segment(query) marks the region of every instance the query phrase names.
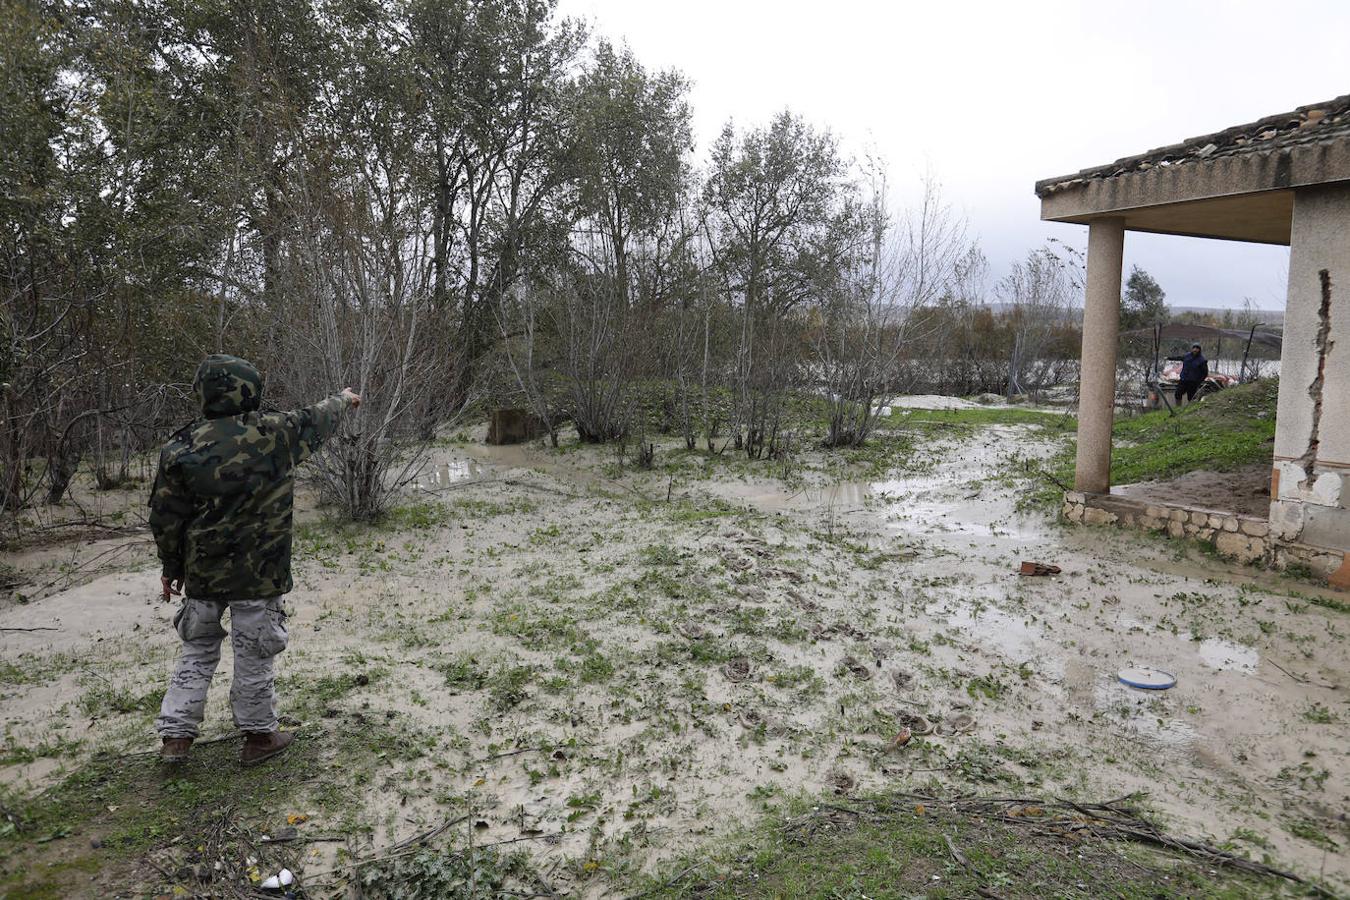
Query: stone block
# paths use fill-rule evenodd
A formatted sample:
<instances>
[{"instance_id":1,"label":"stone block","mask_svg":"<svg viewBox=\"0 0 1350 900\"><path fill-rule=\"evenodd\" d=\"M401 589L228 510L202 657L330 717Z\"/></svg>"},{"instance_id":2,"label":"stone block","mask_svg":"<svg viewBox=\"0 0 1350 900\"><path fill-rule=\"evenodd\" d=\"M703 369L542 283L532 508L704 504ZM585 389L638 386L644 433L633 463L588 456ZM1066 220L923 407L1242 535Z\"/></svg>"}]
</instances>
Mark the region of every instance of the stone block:
<instances>
[{"instance_id":1,"label":"stone block","mask_svg":"<svg viewBox=\"0 0 1350 900\"><path fill-rule=\"evenodd\" d=\"M1081 523L1083 514L1083 508L1081 505L1072 503L1065 503L1063 507L1063 515L1066 520L1075 523Z\"/></svg>"},{"instance_id":2,"label":"stone block","mask_svg":"<svg viewBox=\"0 0 1350 900\"><path fill-rule=\"evenodd\" d=\"M1220 514L1209 514L1207 523L1209 527L1217 530L1224 528L1224 522L1226 517Z\"/></svg>"},{"instance_id":3,"label":"stone block","mask_svg":"<svg viewBox=\"0 0 1350 900\"><path fill-rule=\"evenodd\" d=\"M1182 509L1172 509L1169 514L1170 520L1177 522L1186 522L1189 518L1189 511Z\"/></svg>"},{"instance_id":4,"label":"stone block","mask_svg":"<svg viewBox=\"0 0 1350 900\"><path fill-rule=\"evenodd\" d=\"M1246 563L1257 561L1264 556L1265 548L1264 541L1237 533L1221 532L1215 540L1216 550L1222 555Z\"/></svg>"},{"instance_id":5,"label":"stone block","mask_svg":"<svg viewBox=\"0 0 1350 900\"><path fill-rule=\"evenodd\" d=\"M1270 526L1268 522L1255 519L1242 519L1240 522L1240 530L1245 534L1256 537L1264 537L1268 535L1270 531Z\"/></svg>"},{"instance_id":6,"label":"stone block","mask_svg":"<svg viewBox=\"0 0 1350 900\"><path fill-rule=\"evenodd\" d=\"M1235 517L1225 517L1222 524L1222 530L1230 532L1238 531L1240 526L1239 520Z\"/></svg>"},{"instance_id":7,"label":"stone block","mask_svg":"<svg viewBox=\"0 0 1350 900\"><path fill-rule=\"evenodd\" d=\"M1185 532L1183 524L1176 519L1169 519L1167 526L1168 535L1175 538L1180 538L1184 536Z\"/></svg>"},{"instance_id":8,"label":"stone block","mask_svg":"<svg viewBox=\"0 0 1350 900\"><path fill-rule=\"evenodd\" d=\"M1083 519L1084 523L1091 525L1108 525L1117 522L1117 515L1106 510L1094 507L1089 507L1084 510Z\"/></svg>"},{"instance_id":9,"label":"stone block","mask_svg":"<svg viewBox=\"0 0 1350 900\"><path fill-rule=\"evenodd\" d=\"M1075 491L1067 491L1064 496L1065 502L1073 504L1081 505L1086 502L1086 496L1083 492Z\"/></svg>"},{"instance_id":10,"label":"stone block","mask_svg":"<svg viewBox=\"0 0 1350 900\"><path fill-rule=\"evenodd\" d=\"M1146 509L1146 514L1152 518L1166 518L1168 515L1168 511L1165 507L1153 505L1149 505Z\"/></svg>"}]
</instances>

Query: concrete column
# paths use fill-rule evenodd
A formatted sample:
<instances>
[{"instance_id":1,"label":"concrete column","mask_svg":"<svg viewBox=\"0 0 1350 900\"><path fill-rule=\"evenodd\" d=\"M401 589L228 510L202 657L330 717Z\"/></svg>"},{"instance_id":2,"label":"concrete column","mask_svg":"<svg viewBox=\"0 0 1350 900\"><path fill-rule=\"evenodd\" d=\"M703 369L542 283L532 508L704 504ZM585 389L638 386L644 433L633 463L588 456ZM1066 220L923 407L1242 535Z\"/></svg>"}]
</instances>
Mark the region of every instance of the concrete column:
<instances>
[{"instance_id":1,"label":"concrete column","mask_svg":"<svg viewBox=\"0 0 1350 900\"><path fill-rule=\"evenodd\" d=\"M1123 255L1124 219L1115 217L1105 217L1091 221L1089 228L1086 293L1083 323L1075 485L1077 491L1109 493L1111 451Z\"/></svg>"},{"instance_id":2,"label":"concrete column","mask_svg":"<svg viewBox=\"0 0 1350 900\"><path fill-rule=\"evenodd\" d=\"M1295 194L1272 483L1271 532L1278 540L1302 544L1350 555L1350 455L1350 321L1350 185L1343 183L1298 189ZM1349 563L1339 577L1350 587Z\"/></svg>"}]
</instances>

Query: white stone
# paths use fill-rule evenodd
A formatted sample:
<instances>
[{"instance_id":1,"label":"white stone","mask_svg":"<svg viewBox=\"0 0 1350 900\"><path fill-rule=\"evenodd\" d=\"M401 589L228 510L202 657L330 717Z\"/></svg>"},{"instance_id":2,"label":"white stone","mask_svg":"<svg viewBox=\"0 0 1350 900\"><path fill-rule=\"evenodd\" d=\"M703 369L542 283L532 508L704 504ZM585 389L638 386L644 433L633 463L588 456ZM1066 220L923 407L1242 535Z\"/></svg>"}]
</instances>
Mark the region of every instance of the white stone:
<instances>
[{"instance_id":1,"label":"white stone","mask_svg":"<svg viewBox=\"0 0 1350 900\"><path fill-rule=\"evenodd\" d=\"M1315 481L1312 488L1312 501L1327 506L1340 506L1343 484L1342 476L1338 473L1332 472L1323 472Z\"/></svg>"}]
</instances>

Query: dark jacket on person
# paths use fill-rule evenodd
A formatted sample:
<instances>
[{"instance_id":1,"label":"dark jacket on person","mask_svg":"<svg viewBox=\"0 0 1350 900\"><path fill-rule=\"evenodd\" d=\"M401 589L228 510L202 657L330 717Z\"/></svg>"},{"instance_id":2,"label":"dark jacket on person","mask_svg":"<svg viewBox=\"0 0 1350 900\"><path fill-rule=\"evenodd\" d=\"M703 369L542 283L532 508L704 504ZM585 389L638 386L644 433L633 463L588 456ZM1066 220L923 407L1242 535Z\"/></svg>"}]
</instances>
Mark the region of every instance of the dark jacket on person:
<instances>
[{"instance_id":1,"label":"dark jacket on person","mask_svg":"<svg viewBox=\"0 0 1350 900\"><path fill-rule=\"evenodd\" d=\"M233 356L212 355L199 366L193 384L204 418L182 429L163 448L150 503L149 519L165 578L185 579L184 594L197 600L273 599L292 590L291 564L294 469L335 432L349 401L338 395L297 411L259 413L263 378L252 364Z\"/></svg>"},{"instance_id":2,"label":"dark jacket on person","mask_svg":"<svg viewBox=\"0 0 1350 900\"><path fill-rule=\"evenodd\" d=\"M1206 380L1209 373L1208 362L1200 351L1191 351L1182 356L1167 357L1169 361L1178 361L1182 362L1179 380L1185 382L1202 382Z\"/></svg>"}]
</instances>

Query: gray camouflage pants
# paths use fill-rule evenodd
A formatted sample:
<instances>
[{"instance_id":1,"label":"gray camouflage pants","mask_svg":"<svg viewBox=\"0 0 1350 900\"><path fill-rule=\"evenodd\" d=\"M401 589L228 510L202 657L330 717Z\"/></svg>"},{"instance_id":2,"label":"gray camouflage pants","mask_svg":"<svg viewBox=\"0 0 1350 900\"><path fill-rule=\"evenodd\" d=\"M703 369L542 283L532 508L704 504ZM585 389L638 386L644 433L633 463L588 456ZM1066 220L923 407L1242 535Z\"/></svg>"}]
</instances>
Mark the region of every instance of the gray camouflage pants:
<instances>
[{"instance_id":1,"label":"gray camouflage pants","mask_svg":"<svg viewBox=\"0 0 1350 900\"><path fill-rule=\"evenodd\" d=\"M231 640L234 657L234 674L230 697L235 725L245 732L268 732L278 730L273 668L274 657L286 648L288 637L281 598L223 602L186 599L174 617L174 626L182 641L182 649L155 725L160 738L196 737L203 718L208 689L221 656L221 644L227 633L220 620L227 607L230 612Z\"/></svg>"}]
</instances>

